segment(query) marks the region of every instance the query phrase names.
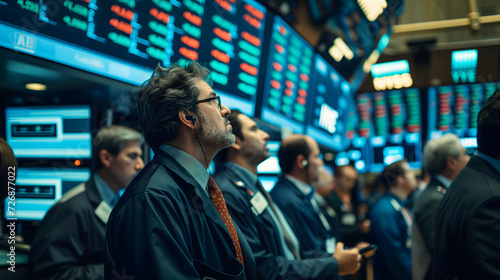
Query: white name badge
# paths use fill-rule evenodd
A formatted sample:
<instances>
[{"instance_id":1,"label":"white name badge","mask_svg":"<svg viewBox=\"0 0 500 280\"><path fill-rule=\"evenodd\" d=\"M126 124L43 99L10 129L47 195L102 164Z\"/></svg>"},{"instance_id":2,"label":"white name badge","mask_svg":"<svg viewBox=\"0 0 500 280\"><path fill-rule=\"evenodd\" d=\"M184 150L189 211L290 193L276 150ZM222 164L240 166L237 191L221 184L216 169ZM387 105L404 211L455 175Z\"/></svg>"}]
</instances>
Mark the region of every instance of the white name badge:
<instances>
[{"instance_id":1,"label":"white name badge","mask_svg":"<svg viewBox=\"0 0 500 280\"><path fill-rule=\"evenodd\" d=\"M95 210L94 212L97 216L99 218L106 224L107 224L109 217L111 213L112 209L105 201L101 201L101 202Z\"/></svg>"},{"instance_id":2,"label":"white name badge","mask_svg":"<svg viewBox=\"0 0 500 280\"><path fill-rule=\"evenodd\" d=\"M262 194L263 193L257 192L252 198L250 201L250 202L252 205L252 211L253 211L255 215L259 215L265 210L268 205L268 203L267 201Z\"/></svg>"},{"instance_id":3,"label":"white name badge","mask_svg":"<svg viewBox=\"0 0 500 280\"><path fill-rule=\"evenodd\" d=\"M331 237L325 241L326 249L326 250L328 254L332 254L335 253L336 247L336 241L335 237Z\"/></svg>"},{"instance_id":4,"label":"white name badge","mask_svg":"<svg viewBox=\"0 0 500 280\"><path fill-rule=\"evenodd\" d=\"M342 225L346 225L351 226L356 224L356 215L352 213L347 213L343 215L341 222Z\"/></svg>"}]
</instances>

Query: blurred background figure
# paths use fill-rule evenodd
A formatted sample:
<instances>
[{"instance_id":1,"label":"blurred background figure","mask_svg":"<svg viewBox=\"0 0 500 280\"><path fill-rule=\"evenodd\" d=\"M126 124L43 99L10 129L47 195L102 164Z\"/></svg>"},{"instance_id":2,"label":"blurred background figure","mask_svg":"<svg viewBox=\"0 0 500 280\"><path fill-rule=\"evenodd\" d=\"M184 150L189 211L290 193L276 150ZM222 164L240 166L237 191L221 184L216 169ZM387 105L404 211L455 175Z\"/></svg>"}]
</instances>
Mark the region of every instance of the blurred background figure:
<instances>
[{"instance_id":1,"label":"blurred background figure","mask_svg":"<svg viewBox=\"0 0 500 280\"><path fill-rule=\"evenodd\" d=\"M142 135L136 130L120 125L112 125L99 130L93 140L93 160L96 167L96 171L90 180L75 187L64 195L47 213L39 226L32 244L29 258L28 271L29 279L104 279L104 239L107 221L112 209L119 200L119 191L127 187L134 177L144 166L142 158Z\"/></svg>"},{"instance_id":2,"label":"blurred background figure","mask_svg":"<svg viewBox=\"0 0 500 280\"><path fill-rule=\"evenodd\" d=\"M433 257L433 279L439 280L450 279L500 279L500 244L499 240L500 232L500 97L500 91L496 91L486 102L480 111L477 120L478 125L477 136L478 151L471 159L449 187L438 208L436 218L436 228L435 245Z\"/></svg>"},{"instance_id":3,"label":"blurred background figure","mask_svg":"<svg viewBox=\"0 0 500 280\"><path fill-rule=\"evenodd\" d=\"M390 279L407 280L411 278L411 211L405 203L409 196L417 188L417 181L406 160L402 160L393 163L386 167L381 175L381 181L385 183L387 190L375 205L370 214L372 224L370 237L373 243L379 247L377 253L374 257L374 280L383 280Z\"/></svg>"},{"instance_id":4,"label":"blurred background figure","mask_svg":"<svg viewBox=\"0 0 500 280\"><path fill-rule=\"evenodd\" d=\"M333 191L328 194L325 198L326 202L334 209L338 216L341 234L345 244L348 246L355 246L358 242L367 240L370 229L370 220L365 219L366 212L361 215L358 211L358 203L355 192L354 194L358 174L354 166L347 164L349 165L335 166L334 173Z\"/></svg>"},{"instance_id":5,"label":"blurred background figure","mask_svg":"<svg viewBox=\"0 0 500 280\"><path fill-rule=\"evenodd\" d=\"M8 144L4 139L0 137L0 184L0 206L4 207L3 206L5 198L8 196L9 188L9 182L15 183L15 181L10 181L9 177L12 175L8 173L13 170L14 174L17 170L17 161L11 148ZM14 178L17 176L12 176ZM14 185L11 187L15 187Z\"/></svg>"},{"instance_id":6,"label":"blurred background figure","mask_svg":"<svg viewBox=\"0 0 500 280\"><path fill-rule=\"evenodd\" d=\"M425 279L430 280L432 275L431 258L434 250L435 238L435 219L438 207L441 200L452 182L458 174L465 166L469 160L470 156L466 153L466 149L461 145L458 137L454 134L449 133L440 138L434 139L426 143L423 153L423 168L432 178L430 182L417 198L414 204L414 219L412 237L412 256L413 278L415 280Z\"/></svg>"}]
</instances>

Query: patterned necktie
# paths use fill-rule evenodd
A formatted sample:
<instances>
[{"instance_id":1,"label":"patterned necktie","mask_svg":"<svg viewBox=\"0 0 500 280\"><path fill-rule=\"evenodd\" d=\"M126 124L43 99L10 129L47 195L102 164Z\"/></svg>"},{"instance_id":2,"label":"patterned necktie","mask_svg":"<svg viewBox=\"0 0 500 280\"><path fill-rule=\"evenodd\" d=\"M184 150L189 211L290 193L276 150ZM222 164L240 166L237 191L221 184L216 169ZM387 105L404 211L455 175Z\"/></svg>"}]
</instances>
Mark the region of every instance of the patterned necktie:
<instances>
[{"instance_id":1,"label":"patterned necktie","mask_svg":"<svg viewBox=\"0 0 500 280\"><path fill-rule=\"evenodd\" d=\"M230 235L233 242L238 260L244 265L243 255L242 254L239 239L235 227L231 218L228 212L226 204L220 189L217 185L212 177L210 175L208 183L208 186L210 197L212 201L223 221Z\"/></svg>"}]
</instances>

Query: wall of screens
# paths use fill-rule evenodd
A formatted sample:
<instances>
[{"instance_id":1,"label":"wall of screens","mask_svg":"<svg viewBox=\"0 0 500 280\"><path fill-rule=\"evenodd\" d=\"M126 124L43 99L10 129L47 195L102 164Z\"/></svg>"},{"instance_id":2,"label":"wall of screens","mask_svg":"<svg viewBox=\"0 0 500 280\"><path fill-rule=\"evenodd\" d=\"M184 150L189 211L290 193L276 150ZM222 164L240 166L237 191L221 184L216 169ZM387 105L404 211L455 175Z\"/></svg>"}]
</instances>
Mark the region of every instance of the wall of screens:
<instances>
[{"instance_id":1,"label":"wall of screens","mask_svg":"<svg viewBox=\"0 0 500 280\"><path fill-rule=\"evenodd\" d=\"M356 95L355 102L358 115L357 129L351 124L348 125L348 138L353 139L352 143L357 145L360 152L363 148L366 152L360 154L362 160L367 164L365 168L370 172L381 172L388 165L395 161L405 158L407 159L411 168L416 169L421 168L422 156L422 139L420 135L422 128L421 103L421 95L418 89L403 90L360 94ZM362 137L366 139L367 143L362 140Z\"/></svg>"},{"instance_id":2,"label":"wall of screens","mask_svg":"<svg viewBox=\"0 0 500 280\"><path fill-rule=\"evenodd\" d=\"M231 107L237 107L247 114L253 115L262 50L262 42L265 30L266 8L254 0L232 1L199 1L193 0L177 1L155 0L138 2L134 0L106 1L100 0L76 1L44 1L21 0L8 2L0 1L0 33L6 35L0 37L0 46L30 54L133 84L139 85L147 79L158 63L167 66L176 61L186 59L198 60L206 64L211 71L215 90L225 97L225 103Z\"/></svg>"},{"instance_id":3,"label":"wall of screens","mask_svg":"<svg viewBox=\"0 0 500 280\"><path fill-rule=\"evenodd\" d=\"M461 140L462 145L466 148L477 148L477 142L476 138L477 132L477 116L485 101L498 89L500 89L500 83L486 83L482 84L466 84L434 87L428 88L428 139L432 139L437 138L446 133L451 132L457 135Z\"/></svg>"}]
</instances>

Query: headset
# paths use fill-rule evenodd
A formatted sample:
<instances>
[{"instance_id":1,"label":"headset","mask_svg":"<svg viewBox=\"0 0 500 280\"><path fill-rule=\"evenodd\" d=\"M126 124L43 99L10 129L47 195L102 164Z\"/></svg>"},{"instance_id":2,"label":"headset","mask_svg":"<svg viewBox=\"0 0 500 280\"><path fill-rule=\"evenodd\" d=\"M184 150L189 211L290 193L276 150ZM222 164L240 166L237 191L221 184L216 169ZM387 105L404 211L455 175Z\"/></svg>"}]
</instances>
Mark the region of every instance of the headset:
<instances>
[{"instance_id":1,"label":"headset","mask_svg":"<svg viewBox=\"0 0 500 280\"><path fill-rule=\"evenodd\" d=\"M200 145L201 150L202 150L206 165L208 166L208 161L205 154L203 147L198 137L197 132L195 128L196 117L193 115L190 115L186 116L186 119L191 121L193 125L193 127L195 134L197 140L199 145ZM210 176L212 176L210 170L211 169L208 169Z\"/></svg>"},{"instance_id":2,"label":"headset","mask_svg":"<svg viewBox=\"0 0 500 280\"><path fill-rule=\"evenodd\" d=\"M308 160L303 160L301 163L303 167L305 167L307 169L309 164Z\"/></svg>"}]
</instances>

